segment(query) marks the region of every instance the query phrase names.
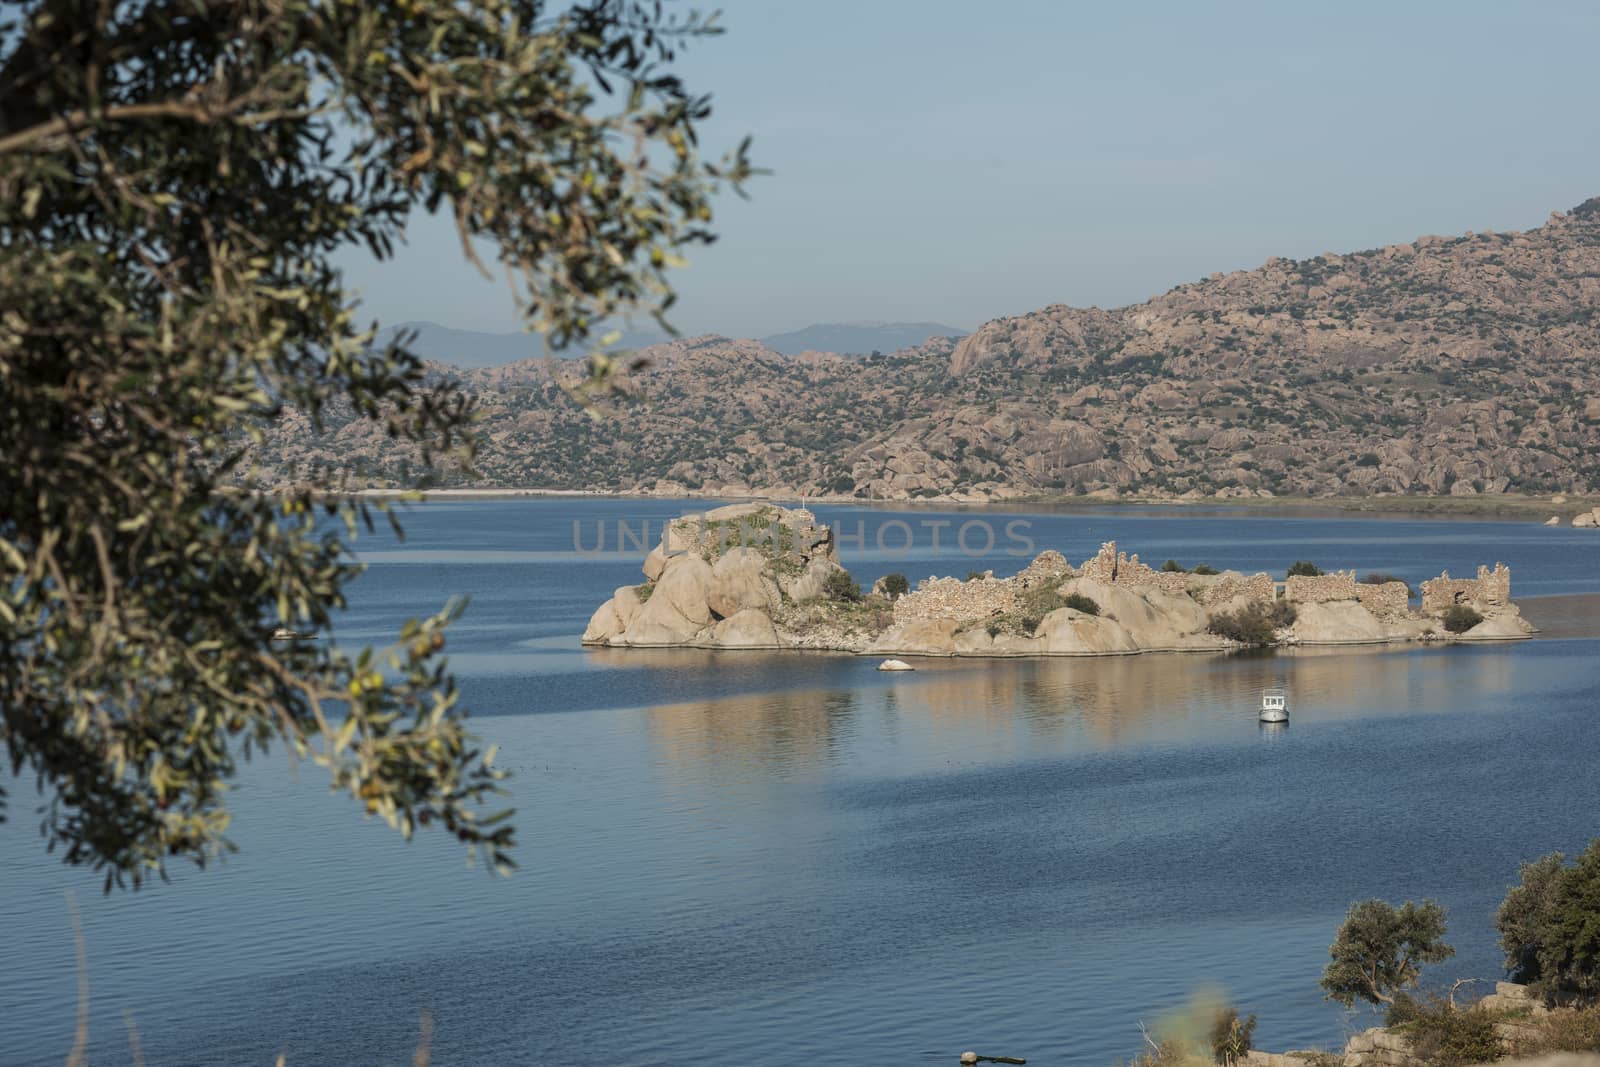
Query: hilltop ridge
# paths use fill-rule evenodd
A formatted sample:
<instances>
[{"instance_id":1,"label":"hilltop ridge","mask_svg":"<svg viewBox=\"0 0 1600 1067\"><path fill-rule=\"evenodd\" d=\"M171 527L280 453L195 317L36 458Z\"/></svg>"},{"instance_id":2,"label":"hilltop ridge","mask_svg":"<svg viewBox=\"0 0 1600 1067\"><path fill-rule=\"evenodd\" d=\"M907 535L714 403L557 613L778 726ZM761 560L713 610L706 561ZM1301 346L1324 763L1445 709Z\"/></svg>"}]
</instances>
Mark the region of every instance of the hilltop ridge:
<instances>
[{"instance_id":1,"label":"hilltop ridge","mask_svg":"<svg viewBox=\"0 0 1600 1067\"><path fill-rule=\"evenodd\" d=\"M677 494L839 495L873 499L943 498L976 501L1040 494L1134 493L1157 498L1586 492L1600 486L1600 197L1524 232L1429 236L1365 251L1295 260L1272 258L1257 269L1214 275L1128 307L1106 309L1057 306L986 323L964 339L937 337L896 352L853 358L818 351L788 357L759 342L708 335L645 348L650 364L629 382L646 400L615 405L615 417L597 422L572 405L541 360L451 374L481 397L484 441L476 481L440 471L438 485L527 486ZM347 470L377 486L416 477L416 461L356 421L340 423L316 440L291 411L271 431L263 455L281 480L312 470Z\"/></svg>"}]
</instances>

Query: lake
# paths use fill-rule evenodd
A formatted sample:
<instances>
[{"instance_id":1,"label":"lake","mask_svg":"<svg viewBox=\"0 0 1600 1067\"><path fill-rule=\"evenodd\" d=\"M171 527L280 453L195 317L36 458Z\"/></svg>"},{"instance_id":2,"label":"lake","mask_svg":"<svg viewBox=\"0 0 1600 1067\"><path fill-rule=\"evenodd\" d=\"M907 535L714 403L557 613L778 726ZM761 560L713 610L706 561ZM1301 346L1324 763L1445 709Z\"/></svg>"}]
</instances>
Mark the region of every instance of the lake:
<instances>
[{"instance_id":1,"label":"lake","mask_svg":"<svg viewBox=\"0 0 1600 1067\"><path fill-rule=\"evenodd\" d=\"M1080 659L919 661L916 674L880 674L873 659L827 654L581 649L576 636L613 587L640 581L634 536L695 505L671 501L552 499L429 503L409 511L404 545L383 534L359 542L368 564L336 636L344 644L378 642L458 592L472 599L449 644L466 703L515 776L520 871L507 880L465 867L460 849L432 835L408 845L279 753L246 767L234 798L236 855L214 870L175 869L171 883L105 898L94 875L65 868L39 847L31 784L10 782L12 820L0 828L0 1065L59 1064L72 1044L77 999L70 890L88 949L93 1063L131 1063L130 1026L148 1064L409 1064L423 1013L431 1015L434 1064L953 1063L962 1049L1101 1067L1139 1052L1140 1029L1208 987L1260 1018L1258 1047L1334 1047L1373 1019L1324 1002L1316 985L1335 929L1353 900L1435 897L1448 906L1455 957L1430 978L1501 976L1492 914L1523 859L1582 848L1600 829L1600 622L1588 594L1600 594L1600 533L1526 523L1122 508L1067 512L816 507L848 534L841 555L864 585L883 573L1012 573L1047 546L1079 563L1111 538L1156 566L1165 558L1280 574L1295 559L1419 579L1503 561L1513 568L1513 596L1545 635L1512 645ZM1287 687L1293 723L1263 728L1255 715L1263 685Z\"/></svg>"}]
</instances>

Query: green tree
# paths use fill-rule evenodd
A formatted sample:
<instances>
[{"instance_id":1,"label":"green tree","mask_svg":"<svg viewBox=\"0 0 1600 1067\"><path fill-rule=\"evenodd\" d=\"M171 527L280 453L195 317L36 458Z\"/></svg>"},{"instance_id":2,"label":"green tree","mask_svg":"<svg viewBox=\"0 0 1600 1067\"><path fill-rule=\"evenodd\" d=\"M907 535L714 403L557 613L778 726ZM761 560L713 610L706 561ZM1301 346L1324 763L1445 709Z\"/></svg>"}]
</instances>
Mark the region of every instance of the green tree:
<instances>
[{"instance_id":1,"label":"green tree","mask_svg":"<svg viewBox=\"0 0 1600 1067\"><path fill-rule=\"evenodd\" d=\"M1300 560L1291 564L1287 570L1287 577L1304 576L1320 576L1326 573L1312 561Z\"/></svg>"},{"instance_id":2,"label":"green tree","mask_svg":"<svg viewBox=\"0 0 1600 1067\"><path fill-rule=\"evenodd\" d=\"M1446 609L1442 617L1443 625L1448 632L1455 633L1463 633L1483 622L1483 616L1478 612L1466 604L1455 604Z\"/></svg>"},{"instance_id":3,"label":"green tree","mask_svg":"<svg viewBox=\"0 0 1600 1067\"><path fill-rule=\"evenodd\" d=\"M1330 947L1331 960L1320 982L1328 998L1349 1007L1358 999L1377 1005L1393 1003L1395 994L1416 985L1422 965L1440 962L1454 955L1454 949L1442 941L1447 929L1445 908L1433 901L1406 902L1399 907L1374 899L1353 904Z\"/></svg>"},{"instance_id":4,"label":"green tree","mask_svg":"<svg viewBox=\"0 0 1600 1067\"><path fill-rule=\"evenodd\" d=\"M1580 855L1571 869L1563 875L1557 890L1548 940L1541 969L1548 974L1557 989L1569 990L1588 997L1600 991L1600 839L1597 839Z\"/></svg>"},{"instance_id":5,"label":"green tree","mask_svg":"<svg viewBox=\"0 0 1600 1067\"><path fill-rule=\"evenodd\" d=\"M1568 866L1562 853L1552 853L1521 867L1521 885L1511 888L1496 915L1508 971L1515 980L1526 983L1545 996L1567 993L1588 997L1600 992L1600 838L1594 839L1574 863Z\"/></svg>"},{"instance_id":6,"label":"green tree","mask_svg":"<svg viewBox=\"0 0 1600 1067\"><path fill-rule=\"evenodd\" d=\"M882 583L883 592L891 598L895 598L905 594L910 590L909 581L904 574L896 572L884 576Z\"/></svg>"},{"instance_id":7,"label":"green tree","mask_svg":"<svg viewBox=\"0 0 1600 1067\"><path fill-rule=\"evenodd\" d=\"M1518 983L1536 985L1542 981L1543 948L1551 932L1558 890L1567 868L1565 854L1554 852L1519 866L1520 884L1509 889L1496 914L1496 923L1505 957L1505 965L1509 978Z\"/></svg>"},{"instance_id":8,"label":"green tree","mask_svg":"<svg viewBox=\"0 0 1600 1067\"><path fill-rule=\"evenodd\" d=\"M485 816L502 776L471 735L440 650L457 604L405 627L389 650L345 652L328 641L273 640L274 629L325 630L359 569L348 542L375 519L371 508L310 483L259 494L249 459L263 425L291 405L320 429L332 417L365 419L413 448L418 462L471 459L469 398L428 380L403 341L376 347L332 258L351 244L388 258L418 208L454 219L467 259L499 261L528 325L554 348L586 343L605 321L632 312L660 316L673 300L667 274L685 247L710 241L711 195L749 174L742 147L721 165L700 157L695 131L710 109L670 71L677 49L717 27L640 0L588 0L553 9L541 0L124 0L35 0L0 13L0 455L0 742L15 773L32 772L45 795L41 834L69 862L106 870L106 886L140 883L175 858L203 864L229 848L224 791L238 760L276 743L327 768L332 782L403 833L439 824L500 869L511 863L508 811ZM580 395L592 396L611 379L615 357L594 353Z\"/></svg>"}]
</instances>

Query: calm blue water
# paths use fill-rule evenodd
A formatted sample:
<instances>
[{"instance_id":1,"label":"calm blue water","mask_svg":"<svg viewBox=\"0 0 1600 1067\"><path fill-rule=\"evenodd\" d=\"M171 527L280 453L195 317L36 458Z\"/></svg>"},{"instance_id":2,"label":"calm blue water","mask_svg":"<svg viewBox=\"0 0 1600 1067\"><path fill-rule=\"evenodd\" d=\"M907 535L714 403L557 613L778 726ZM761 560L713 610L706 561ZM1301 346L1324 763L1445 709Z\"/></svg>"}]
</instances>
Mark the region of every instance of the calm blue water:
<instances>
[{"instance_id":1,"label":"calm blue water","mask_svg":"<svg viewBox=\"0 0 1600 1067\"><path fill-rule=\"evenodd\" d=\"M1522 860L1556 848L1576 852L1600 827L1600 621L1538 594L1600 593L1600 535L1533 524L1115 511L1061 514L816 509L864 538L843 551L858 576L1017 570L1005 524L1079 562L1109 538L1146 558L1281 572L1295 558L1421 578L1502 560L1513 568L1513 594L1551 634L1531 643L1479 648L1082 660L924 662L914 675L879 675L874 661L842 655L580 650L575 636L611 587L636 582L641 550L615 555L615 520L652 526L686 506L669 501L432 502L410 514L406 544L373 537L340 641L376 641L458 592L473 599L450 644L467 701L514 770L522 869L508 881L465 869L455 846L429 837L408 846L278 756L249 767L236 795L236 858L134 895L101 897L96 879L62 867L40 849L25 786L12 783L13 821L0 830L0 1064L59 1063L72 1044L76 991L67 889L76 893L88 950L94 1063L130 1062L129 1020L148 1063L409 1064L422 1012L432 1014L434 1063L950 1063L963 1048L1099 1067L1138 1051L1139 1029L1209 984L1261 1017L1256 1043L1267 1048L1334 1046L1356 1025L1316 990L1331 934L1353 899L1434 896L1449 905L1456 955L1438 977L1499 975L1491 915ZM945 546L972 519L992 521L997 545L982 559L930 547L933 521ZM1255 720L1260 686L1289 686L1294 723L1268 733ZM576 552L595 546L598 520L607 523L607 553Z\"/></svg>"}]
</instances>

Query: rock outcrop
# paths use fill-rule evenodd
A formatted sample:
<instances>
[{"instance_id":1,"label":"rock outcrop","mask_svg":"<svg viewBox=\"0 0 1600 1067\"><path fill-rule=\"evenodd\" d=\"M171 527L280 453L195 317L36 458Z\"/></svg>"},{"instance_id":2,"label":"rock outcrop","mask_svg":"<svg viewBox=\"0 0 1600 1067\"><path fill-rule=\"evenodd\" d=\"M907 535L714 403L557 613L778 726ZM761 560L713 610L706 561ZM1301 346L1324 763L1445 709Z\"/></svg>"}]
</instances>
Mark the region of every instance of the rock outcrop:
<instances>
[{"instance_id":1,"label":"rock outcrop","mask_svg":"<svg viewBox=\"0 0 1600 1067\"><path fill-rule=\"evenodd\" d=\"M645 583L619 589L594 612L582 641L620 647L681 646L734 649L817 649L885 655L1010 657L1122 655L1156 651L1223 651L1249 643L1343 644L1452 639L1481 641L1525 638L1532 630L1509 599L1510 573L1502 564L1471 579L1437 578L1423 583L1422 605L1413 610L1404 582L1357 583L1352 571L1289 580L1281 594L1270 575L1154 569L1109 542L1078 568L1048 549L1011 577L928 578L896 597L882 580L864 595L838 561L832 532L807 511L753 502L686 516L671 523L644 561ZM1444 616L1463 605L1483 616L1466 634L1445 633Z\"/></svg>"}]
</instances>

